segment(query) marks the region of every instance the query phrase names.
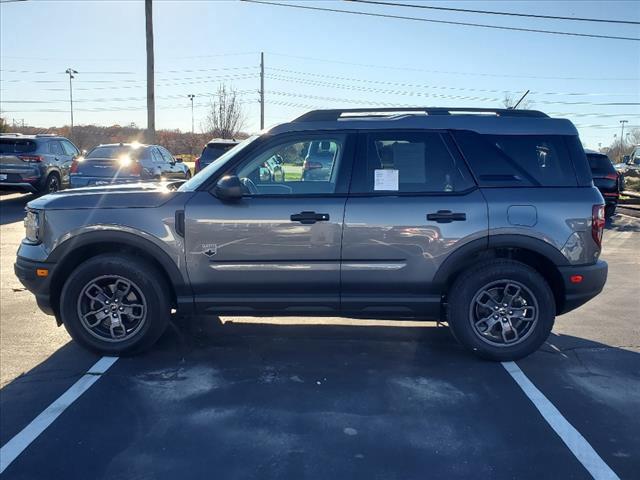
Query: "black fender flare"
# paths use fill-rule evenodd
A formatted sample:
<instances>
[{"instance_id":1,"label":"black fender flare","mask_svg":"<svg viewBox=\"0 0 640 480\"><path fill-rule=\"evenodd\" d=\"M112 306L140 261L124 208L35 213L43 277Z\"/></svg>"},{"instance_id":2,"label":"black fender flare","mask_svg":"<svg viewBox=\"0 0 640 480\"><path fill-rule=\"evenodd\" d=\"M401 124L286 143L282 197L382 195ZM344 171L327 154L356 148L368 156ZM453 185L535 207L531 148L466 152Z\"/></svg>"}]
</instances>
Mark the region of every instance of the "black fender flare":
<instances>
[{"instance_id":1,"label":"black fender flare","mask_svg":"<svg viewBox=\"0 0 640 480\"><path fill-rule=\"evenodd\" d=\"M474 240L457 249L441 264L434 276L433 284L442 292L452 276L490 250L501 248L512 248L532 251L546 258L557 267L570 265L568 261L556 247L540 239L531 236L512 234L496 234Z\"/></svg>"},{"instance_id":2,"label":"black fender flare","mask_svg":"<svg viewBox=\"0 0 640 480\"><path fill-rule=\"evenodd\" d=\"M169 255L158 246L151 241L135 234L128 232L112 230L101 230L82 233L72 237L57 246L49 255L46 262L58 264L63 262L78 249L95 244L113 243L126 245L143 251L157 262L166 273L176 296L176 301L181 307L192 308L193 300L193 294L189 284Z\"/></svg>"}]
</instances>

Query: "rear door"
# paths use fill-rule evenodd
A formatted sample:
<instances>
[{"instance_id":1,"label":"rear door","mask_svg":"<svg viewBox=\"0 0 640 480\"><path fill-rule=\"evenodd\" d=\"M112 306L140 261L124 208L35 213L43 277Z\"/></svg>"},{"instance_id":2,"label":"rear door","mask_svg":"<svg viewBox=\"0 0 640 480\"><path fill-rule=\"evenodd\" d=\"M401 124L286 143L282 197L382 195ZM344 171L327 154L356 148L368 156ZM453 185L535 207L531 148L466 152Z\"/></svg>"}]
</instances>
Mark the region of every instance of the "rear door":
<instances>
[{"instance_id":1,"label":"rear door","mask_svg":"<svg viewBox=\"0 0 640 480\"><path fill-rule=\"evenodd\" d=\"M49 166L56 170L60 173L62 184L68 184L69 178L69 168L66 166L71 160L64 150L60 141L58 140L51 140L48 142Z\"/></svg>"},{"instance_id":2,"label":"rear door","mask_svg":"<svg viewBox=\"0 0 640 480\"><path fill-rule=\"evenodd\" d=\"M157 147L164 160L164 164L165 172L164 176L171 179L178 178L182 178L182 172L180 168L174 158L170 153L170 152L163 147Z\"/></svg>"},{"instance_id":3,"label":"rear door","mask_svg":"<svg viewBox=\"0 0 640 480\"><path fill-rule=\"evenodd\" d=\"M339 306L340 254L343 217L352 159L353 141L348 135L331 132L326 134L314 133L299 133L276 137L263 143L223 173L237 175L245 186L245 197L235 201L222 201L207 191L198 191L186 206L186 231L185 236L188 272L198 307L201 311L252 314L288 313L292 314L315 313L337 314ZM336 148L331 175L323 180L305 181L302 177L302 164L311 143L316 140L330 141ZM265 165L275 156L281 156L286 175L274 178Z\"/></svg>"},{"instance_id":4,"label":"rear door","mask_svg":"<svg viewBox=\"0 0 640 480\"><path fill-rule=\"evenodd\" d=\"M431 318L439 314L440 298L439 289L433 285L434 276L445 259L462 246L475 240L486 242L488 226L486 202L478 189L447 132L390 130L361 132L349 198L346 205L343 235L341 305L342 312L349 315L366 316L368 312L387 312L389 316L419 316Z\"/></svg>"}]
</instances>

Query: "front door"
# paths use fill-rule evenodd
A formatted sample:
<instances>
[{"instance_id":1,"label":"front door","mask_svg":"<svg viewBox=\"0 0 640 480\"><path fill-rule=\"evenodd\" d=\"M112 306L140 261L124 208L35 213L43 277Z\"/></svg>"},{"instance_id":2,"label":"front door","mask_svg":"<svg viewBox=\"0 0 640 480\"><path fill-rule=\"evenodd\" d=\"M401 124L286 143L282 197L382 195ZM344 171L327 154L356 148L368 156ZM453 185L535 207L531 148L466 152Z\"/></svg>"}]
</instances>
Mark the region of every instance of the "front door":
<instances>
[{"instance_id":1,"label":"front door","mask_svg":"<svg viewBox=\"0 0 640 480\"><path fill-rule=\"evenodd\" d=\"M346 205L343 238L342 265L342 313L349 315L366 316L373 313L377 316L434 318L439 314L440 294L433 282L437 270L447 257L466 243L477 240L481 243L488 237L487 205L447 132L404 131L379 131L361 134L350 197Z\"/></svg>"},{"instance_id":2,"label":"front door","mask_svg":"<svg viewBox=\"0 0 640 480\"><path fill-rule=\"evenodd\" d=\"M347 135L331 133L325 135L300 133L268 140L223 173L238 175L245 188L244 198L234 201L222 201L207 191L198 191L188 203L185 210L186 226L185 233L187 267L198 310L214 313L258 315L283 314L336 314L339 307L340 253L343 218L352 159L352 141ZM332 165L324 175L313 176L313 180L304 180L304 160L312 143L320 140L333 151ZM274 157L284 169L284 175L274 176L267 166Z\"/></svg>"}]
</instances>

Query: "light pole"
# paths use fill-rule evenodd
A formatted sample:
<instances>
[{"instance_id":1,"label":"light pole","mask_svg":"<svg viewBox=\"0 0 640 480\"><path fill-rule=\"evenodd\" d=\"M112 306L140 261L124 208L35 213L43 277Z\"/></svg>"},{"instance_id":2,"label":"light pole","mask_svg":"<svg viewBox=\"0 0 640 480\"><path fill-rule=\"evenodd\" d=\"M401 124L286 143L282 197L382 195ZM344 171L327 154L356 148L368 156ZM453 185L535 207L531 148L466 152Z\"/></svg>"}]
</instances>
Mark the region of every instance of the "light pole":
<instances>
[{"instance_id":1,"label":"light pole","mask_svg":"<svg viewBox=\"0 0 640 480\"><path fill-rule=\"evenodd\" d=\"M193 94L189 94L188 97L190 99L191 103L191 130L192 136L194 133L194 101L195 95Z\"/></svg>"},{"instance_id":2,"label":"light pole","mask_svg":"<svg viewBox=\"0 0 640 480\"><path fill-rule=\"evenodd\" d=\"M620 120L621 127L620 146L620 157L621 161L624 156L624 125L629 121L627 120Z\"/></svg>"},{"instance_id":3,"label":"light pole","mask_svg":"<svg viewBox=\"0 0 640 480\"><path fill-rule=\"evenodd\" d=\"M73 137L73 129L74 125L73 114L73 104L72 85L72 81L75 77L74 75L78 73L77 71L71 68L68 68L65 73L69 75L70 100L70 118L71 122L70 129L70 137L74 138Z\"/></svg>"}]
</instances>

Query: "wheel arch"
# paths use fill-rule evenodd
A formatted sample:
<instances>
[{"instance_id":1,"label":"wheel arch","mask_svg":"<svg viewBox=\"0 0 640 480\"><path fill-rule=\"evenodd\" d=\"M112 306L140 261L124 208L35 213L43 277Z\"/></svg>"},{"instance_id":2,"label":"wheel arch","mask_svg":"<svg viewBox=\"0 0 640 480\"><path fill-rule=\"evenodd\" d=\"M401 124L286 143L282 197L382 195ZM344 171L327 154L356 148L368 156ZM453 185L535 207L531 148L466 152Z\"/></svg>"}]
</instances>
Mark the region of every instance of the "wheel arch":
<instances>
[{"instance_id":1,"label":"wheel arch","mask_svg":"<svg viewBox=\"0 0 640 480\"><path fill-rule=\"evenodd\" d=\"M446 295L452 285L461 273L475 264L493 258L510 259L526 264L541 274L549 284L554 296L556 307L556 313L560 313L564 307L565 297L565 288L560 271L558 267L569 265L567 259L556 248L540 239L519 235L497 235L493 237L475 240L465 245L450 255L441 265L434 278L434 283L442 295Z\"/></svg>"},{"instance_id":2,"label":"wheel arch","mask_svg":"<svg viewBox=\"0 0 640 480\"><path fill-rule=\"evenodd\" d=\"M57 264L51 279L50 295L52 308L59 322L59 306L60 296L65 280L74 269L83 262L99 254L110 253L131 253L153 264L164 276L171 293L171 302L173 306L189 313L193 307L193 296L190 288L175 263L166 252L149 240L131 233L119 231L103 231L83 233L68 239L53 250L46 261Z\"/></svg>"}]
</instances>

